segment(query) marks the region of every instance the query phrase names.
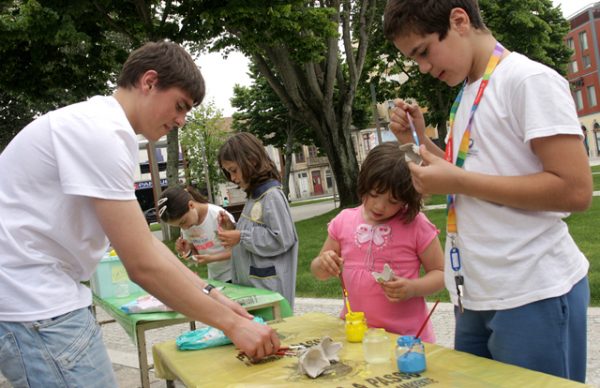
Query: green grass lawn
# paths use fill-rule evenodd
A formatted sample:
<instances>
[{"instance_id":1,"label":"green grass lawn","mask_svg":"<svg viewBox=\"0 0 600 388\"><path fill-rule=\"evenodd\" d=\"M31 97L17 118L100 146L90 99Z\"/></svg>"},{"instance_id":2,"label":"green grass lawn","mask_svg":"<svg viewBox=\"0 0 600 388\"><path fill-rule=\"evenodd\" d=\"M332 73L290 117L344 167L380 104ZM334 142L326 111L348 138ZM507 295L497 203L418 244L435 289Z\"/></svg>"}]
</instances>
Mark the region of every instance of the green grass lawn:
<instances>
[{"instance_id":1,"label":"green grass lawn","mask_svg":"<svg viewBox=\"0 0 600 388\"><path fill-rule=\"evenodd\" d=\"M592 166L591 168L593 176L594 187L594 191L600 191L600 166Z\"/></svg>"},{"instance_id":2,"label":"green grass lawn","mask_svg":"<svg viewBox=\"0 0 600 388\"><path fill-rule=\"evenodd\" d=\"M341 287L338 279L332 279L323 282L315 279L310 272L310 262L318 254L327 235L326 227L328 223L340 210L336 209L322 215L309 219L297 222L296 225L300 243L299 252L297 283L297 296L308 297L341 298ZM600 223L600 197L594 197L592 207L586 212L573 214L565 220L575 241L586 256L590 263L589 277L591 293L591 306L600 306L600 235L597 228ZM426 211L428 218L440 229L440 239L443 247L445 238L445 209ZM427 300L434 300L438 298L442 301L449 301L448 294L446 290L431 296Z\"/></svg>"},{"instance_id":3,"label":"green grass lawn","mask_svg":"<svg viewBox=\"0 0 600 388\"><path fill-rule=\"evenodd\" d=\"M313 204L323 202L330 202L333 200L332 197L323 197L325 198L321 198L309 200L295 200L289 203L290 208L291 207L302 206L308 204Z\"/></svg>"},{"instance_id":4,"label":"green grass lawn","mask_svg":"<svg viewBox=\"0 0 600 388\"><path fill-rule=\"evenodd\" d=\"M310 272L310 264L313 258L318 254L327 235L327 223L340 212L338 208L316 217L295 223L299 238L299 249L296 296L304 297L341 298L341 287L338 279L334 278L327 281L320 281L315 279ZM600 234L597 227L600 223L600 197L594 197L591 208L586 212L573 214L565 220L569 226L570 232L579 247L588 259L590 263L589 277L591 293L591 306L600 306ZM440 240L443 247L445 239L445 224L446 220L445 209L426 210L427 217L440 229ZM188 266L205 279L207 275L206 266L197 265L184 261ZM442 301L449 301L448 292L444 290L426 299L432 301L438 298ZM445 196L433 196L426 201L428 205L445 203ZM166 241L166 243L173 251L175 243ZM160 229L160 224L151 225L151 229ZM600 181L600 174L593 179ZM600 166L596 166L599 173L600 173Z\"/></svg>"}]
</instances>

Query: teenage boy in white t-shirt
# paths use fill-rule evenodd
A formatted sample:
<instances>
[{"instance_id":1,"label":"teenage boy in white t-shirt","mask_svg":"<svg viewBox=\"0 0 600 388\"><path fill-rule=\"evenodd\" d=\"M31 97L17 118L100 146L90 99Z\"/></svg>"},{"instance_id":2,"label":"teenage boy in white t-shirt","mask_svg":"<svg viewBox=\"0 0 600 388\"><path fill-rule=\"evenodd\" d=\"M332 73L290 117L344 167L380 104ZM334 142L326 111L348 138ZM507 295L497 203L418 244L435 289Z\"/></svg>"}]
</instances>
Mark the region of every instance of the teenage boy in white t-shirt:
<instances>
[{"instance_id":1,"label":"teenage boy in white t-shirt","mask_svg":"<svg viewBox=\"0 0 600 388\"><path fill-rule=\"evenodd\" d=\"M102 387L117 386L111 364L101 338L101 332L90 312L91 292L81 282L89 279L107 248L109 240L121 259L130 278L170 307L189 317L221 329L246 354L259 358L272 353L279 348L278 336L268 327L254 322L246 311L216 290L205 289L206 283L186 268L149 230L134 193L134 175L137 165L138 144L136 135L141 134L152 142L184 125L186 113L202 101L205 91L202 75L189 54L176 43L163 41L148 43L131 53L123 67L113 96L100 96L47 113L31 123L17 135L0 155L0 284L0 371L15 386L69 386Z\"/></svg>"},{"instance_id":2,"label":"teenage boy in white t-shirt","mask_svg":"<svg viewBox=\"0 0 600 388\"><path fill-rule=\"evenodd\" d=\"M450 194L446 246L445 284L456 307L455 349L582 382L586 374L586 317L589 300L588 262L571 237L563 218L573 211L583 211L590 206L592 194L592 179L573 100L566 80L550 68L504 48L484 25L476 0L389 0L385 10L384 32L404 56L413 59L422 73L428 73L451 86L465 83L450 112L450 136L445 153L424 135L424 118L418 106L396 101L391 127L401 142L412 142L408 113L412 115L421 144L424 166L410 165L414 185L421 193Z\"/></svg>"}]
</instances>

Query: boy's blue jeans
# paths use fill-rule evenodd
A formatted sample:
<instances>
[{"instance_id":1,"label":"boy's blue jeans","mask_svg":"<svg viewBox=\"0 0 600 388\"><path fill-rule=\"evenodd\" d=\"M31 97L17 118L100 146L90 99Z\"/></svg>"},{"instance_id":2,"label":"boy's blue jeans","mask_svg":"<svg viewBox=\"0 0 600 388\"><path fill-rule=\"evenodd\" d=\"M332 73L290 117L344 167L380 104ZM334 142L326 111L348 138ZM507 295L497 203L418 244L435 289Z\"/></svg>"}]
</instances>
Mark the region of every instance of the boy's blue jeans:
<instances>
[{"instance_id":1,"label":"boy's blue jeans","mask_svg":"<svg viewBox=\"0 0 600 388\"><path fill-rule=\"evenodd\" d=\"M456 325L455 336L455 349L484 357L585 383L587 358L587 309L590 299L590 292L587 276L580 281L567 293L561 296L538 301L514 309L490 311L478 311L466 310L461 314L455 306Z\"/></svg>"},{"instance_id":2,"label":"boy's blue jeans","mask_svg":"<svg viewBox=\"0 0 600 388\"><path fill-rule=\"evenodd\" d=\"M30 387L116 387L117 385L111 363L102 340L101 331L89 308L82 308L54 318L31 322L0 322L0 370L15 388Z\"/></svg>"}]
</instances>

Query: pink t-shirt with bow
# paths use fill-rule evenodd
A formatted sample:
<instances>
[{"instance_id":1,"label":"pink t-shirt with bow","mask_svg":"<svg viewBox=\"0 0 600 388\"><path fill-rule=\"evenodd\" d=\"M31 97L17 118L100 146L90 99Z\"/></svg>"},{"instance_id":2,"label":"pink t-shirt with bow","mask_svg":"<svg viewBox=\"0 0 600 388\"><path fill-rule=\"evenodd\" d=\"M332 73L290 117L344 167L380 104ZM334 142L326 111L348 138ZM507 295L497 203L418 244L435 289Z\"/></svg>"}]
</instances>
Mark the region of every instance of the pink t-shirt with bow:
<instances>
[{"instance_id":1,"label":"pink t-shirt with bow","mask_svg":"<svg viewBox=\"0 0 600 388\"><path fill-rule=\"evenodd\" d=\"M329 223L328 230L329 236L340 244L341 256L344 260L343 274L352 310L364 312L369 327L383 328L387 331L403 335L415 335L426 318L428 311L424 297L417 297L399 302L390 302L386 297L381 286L372 275L373 271L382 272L385 262L391 267L397 277L413 279L418 278L421 265L418 255L426 249L439 232L422 212L410 223L405 225L400 213L384 224L370 225L363 218L363 206L344 210ZM420 336L424 341L434 343L436 338L430 321ZM344 319L346 312L345 305L340 315Z\"/></svg>"}]
</instances>

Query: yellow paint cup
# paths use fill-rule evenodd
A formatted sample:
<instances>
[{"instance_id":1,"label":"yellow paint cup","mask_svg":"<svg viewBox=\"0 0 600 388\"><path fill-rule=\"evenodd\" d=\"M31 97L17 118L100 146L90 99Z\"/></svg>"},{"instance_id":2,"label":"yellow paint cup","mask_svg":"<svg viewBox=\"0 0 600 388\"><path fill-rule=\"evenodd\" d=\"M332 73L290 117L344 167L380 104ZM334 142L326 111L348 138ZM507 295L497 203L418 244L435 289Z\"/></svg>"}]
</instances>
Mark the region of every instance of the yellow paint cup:
<instances>
[{"instance_id":1,"label":"yellow paint cup","mask_svg":"<svg viewBox=\"0 0 600 388\"><path fill-rule=\"evenodd\" d=\"M367 324L365 318L364 312L348 312L345 317L345 326L346 338L348 342L355 342L359 343L363 340L365 333L368 329Z\"/></svg>"}]
</instances>

